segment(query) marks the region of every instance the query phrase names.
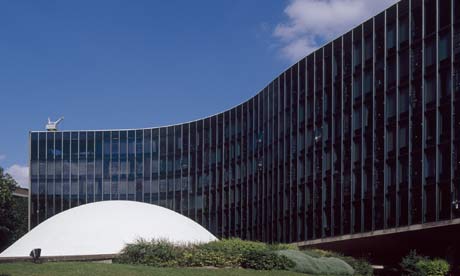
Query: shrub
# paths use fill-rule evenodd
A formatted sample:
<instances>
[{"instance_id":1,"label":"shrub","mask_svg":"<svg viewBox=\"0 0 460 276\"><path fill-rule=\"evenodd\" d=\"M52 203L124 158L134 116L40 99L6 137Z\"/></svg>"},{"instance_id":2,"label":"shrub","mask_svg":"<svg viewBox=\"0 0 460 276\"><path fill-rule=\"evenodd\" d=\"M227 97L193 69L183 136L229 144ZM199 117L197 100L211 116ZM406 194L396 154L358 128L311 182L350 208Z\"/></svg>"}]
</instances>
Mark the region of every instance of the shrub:
<instances>
[{"instance_id":1,"label":"shrub","mask_svg":"<svg viewBox=\"0 0 460 276\"><path fill-rule=\"evenodd\" d=\"M270 245L260 242L246 241L236 238L231 238L198 245L190 253L186 258L189 266L204 266L227 267L241 267L265 270L270 269L283 269L292 263L285 258L279 256L273 253L274 249L283 248L294 248L293 246L277 244L279 245Z\"/></svg>"},{"instance_id":2,"label":"shrub","mask_svg":"<svg viewBox=\"0 0 460 276\"><path fill-rule=\"evenodd\" d=\"M403 272L403 275L412 276L422 276L422 275L418 267L417 268L417 263L421 261L427 260L427 257L423 256L417 254L416 250L411 250L408 255L403 258L401 263L400 264L401 267Z\"/></svg>"},{"instance_id":3,"label":"shrub","mask_svg":"<svg viewBox=\"0 0 460 276\"><path fill-rule=\"evenodd\" d=\"M344 261L351 266L354 270L354 276L373 276L373 269L370 263L365 259L359 258L359 259L348 256L345 256L339 253L325 250L317 249L311 249L304 251L309 256L317 258L324 257L332 257L340 259Z\"/></svg>"},{"instance_id":4,"label":"shrub","mask_svg":"<svg viewBox=\"0 0 460 276\"><path fill-rule=\"evenodd\" d=\"M289 259L295 263L291 270L302 273L317 275L354 275L354 269L348 264L344 261L338 258L332 257L313 257L306 253L301 251L291 250L281 250L276 253L285 256Z\"/></svg>"},{"instance_id":5,"label":"shrub","mask_svg":"<svg viewBox=\"0 0 460 276\"><path fill-rule=\"evenodd\" d=\"M288 244L284 244L278 243L280 244L267 244L269 250L272 251L289 250L299 250L299 249L296 245Z\"/></svg>"},{"instance_id":6,"label":"shrub","mask_svg":"<svg viewBox=\"0 0 460 276\"><path fill-rule=\"evenodd\" d=\"M315 249L308 249L303 252L312 257L318 258L321 257L341 257L342 255L338 253L330 251L319 249L313 248Z\"/></svg>"},{"instance_id":7,"label":"shrub","mask_svg":"<svg viewBox=\"0 0 460 276\"><path fill-rule=\"evenodd\" d=\"M270 245L261 242L245 241L233 238L196 245L174 244L166 240L154 240L150 241L140 240L133 244L128 244L115 261L119 263L139 264L160 267L202 267L206 266L221 267L240 267L259 270L290 270L317 275L354 275L367 276L372 274L361 273L368 264L364 261L342 256L333 252L323 251L302 252L295 246L282 244ZM356 271L361 274L352 274ZM344 262L341 258L346 258Z\"/></svg>"},{"instance_id":8,"label":"shrub","mask_svg":"<svg viewBox=\"0 0 460 276\"><path fill-rule=\"evenodd\" d=\"M353 275L356 276L372 276L373 274L373 270L372 266L367 260L363 259L358 259L351 257L345 256L341 256L337 258L339 258L349 264L355 271Z\"/></svg>"},{"instance_id":9,"label":"shrub","mask_svg":"<svg viewBox=\"0 0 460 276\"><path fill-rule=\"evenodd\" d=\"M240 266L241 258L241 254L234 254L213 248L201 247L196 247L187 251L185 255L185 262L186 266L199 267L207 266L222 267L236 267Z\"/></svg>"},{"instance_id":10,"label":"shrub","mask_svg":"<svg viewBox=\"0 0 460 276\"><path fill-rule=\"evenodd\" d=\"M182 265L185 262L184 257L187 246L177 246L166 240L153 240L149 242L144 240L139 240L133 244L129 244L125 247L116 261L120 263L141 264L162 267L169 267Z\"/></svg>"},{"instance_id":11,"label":"shrub","mask_svg":"<svg viewBox=\"0 0 460 276\"><path fill-rule=\"evenodd\" d=\"M447 275L450 269L450 265L445 260L439 259L431 260L427 257L423 256L417 254L415 250L411 250L409 254L402 259L401 266L403 271L403 275L412 276L442 276Z\"/></svg>"},{"instance_id":12,"label":"shrub","mask_svg":"<svg viewBox=\"0 0 460 276\"><path fill-rule=\"evenodd\" d=\"M247 268L259 270L285 270L289 268L294 267L295 263L287 258L287 256L279 255L271 251L251 251L253 252L248 252L244 254L242 260L241 265L243 268Z\"/></svg>"},{"instance_id":13,"label":"shrub","mask_svg":"<svg viewBox=\"0 0 460 276\"><path fill-rule=\"evenodd\" d=\"M149 242L144 240L139 240L133 244L128 244L123 250L120 255L115 261L121 263L140 264L161 267L174 267L178 266L197 267L209 266L220 267L241 267L259 269L285 269L294 264L286 258L273 253L273 248L292 248L291 246L283 245L269 245L260 242L246 241L233 238L196 245L175 245L170 242L163 240L153 240Z\"/></svg>"},{"instance_id":14,"label":"shrub","mask_svg":"<svg viewBox=\"0 0 460 276\"><path fill-rule=\"evenodd\" d=\"M243 256L252 252L264 252L268 250L267 245L261 242L245 241L235 238L226 239L210 242L205 244L197 245L189 260L191 266L203 266L230 267L240 267L243 260Z\"/></svg>"},{"instance_id":15,"label":"shrub","mask_svg":"<svg viewBox=\"0 0 460 276\"><path fill-rule=\"evenodd\" d=\"M417 268L423 276L446 276L450 269L450 265L444 260L440 259L436 259L434 260L421 260L417 262L416 266Z\"/></svg>"}]
</instances>

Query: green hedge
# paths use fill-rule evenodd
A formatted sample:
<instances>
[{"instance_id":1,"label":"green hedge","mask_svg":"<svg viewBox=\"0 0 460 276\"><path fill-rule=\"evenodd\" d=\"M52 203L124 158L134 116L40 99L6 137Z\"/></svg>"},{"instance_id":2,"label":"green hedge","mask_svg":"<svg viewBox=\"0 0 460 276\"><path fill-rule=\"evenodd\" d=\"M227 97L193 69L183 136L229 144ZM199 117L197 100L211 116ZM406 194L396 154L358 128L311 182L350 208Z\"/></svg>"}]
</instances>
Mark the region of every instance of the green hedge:
<instances>
[{"instance_id":1,"label":"green hedge","mask_svg":"<svg viewBox=\"0 0 460 276\"><path fill-rule=\"evenodd\" d=\"M344 275L367 276L372 275L372 267L365 261L343 256L332 252L317 250L299 251L296 246L284 244L268 244L260 242L246 241L235 238L230 238L198 245L174 244L165 240L154 240L150 241L140 240L133 244L128 244L114 262L132 264L139 264L160 267L238 267L260 270L290 270L317 275Z\"/></svg>"},{"instance_id":2,"label":"green hedge","mask_svg":"<svg viewBox=\"0 0 460 276\"><path fill-rule=\"evenodd\" d=\"M133 244L130 244L125 247L120 255L115 261L120 263L139 264L161 267L203 267L207 266L220 267L241 267L261 270L276 269L286 269L294 265L289 259L274 253L274 249L292 248L292 246L276 245L269 245L259 242L245 241L238 239L225 239L204 244L194 245L176 245L164 240L152 240L150 243L144 240L140 240Z\"/></svg>"}]
</instances>

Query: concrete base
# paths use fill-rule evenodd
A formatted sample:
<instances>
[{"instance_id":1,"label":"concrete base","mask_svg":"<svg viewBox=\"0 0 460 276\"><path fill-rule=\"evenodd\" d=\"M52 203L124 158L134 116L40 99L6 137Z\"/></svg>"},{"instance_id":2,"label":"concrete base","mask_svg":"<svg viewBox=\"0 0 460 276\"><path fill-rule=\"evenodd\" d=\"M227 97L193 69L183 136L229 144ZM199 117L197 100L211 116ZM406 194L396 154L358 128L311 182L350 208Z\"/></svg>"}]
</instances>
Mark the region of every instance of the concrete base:
<instances>
[{"instance_id":1,"label":"concrete base","mask_svg":"<svg viewBox=\"0 0 460 276\"><path fill-rule=\"evenodd\" d=\"M453 263L460 261L460 219L451 220L401 227L365 233L347 235L336 237L300 242L295 244L302 248L316 248L344 253L344 254L359 257L365 257L377 265L396 265L400 262L402 257L408 254L411 249L416 249L418 253L429 256L444 258Z\"/></svg>"},{"instance_id":2,"label":"concrete base","mask_svg":"<svg viewBox=\"0 0 460 276\"><path fill-rule=\"evenodd\" d=\"M77 261L94 262L98 262L111 263L113 259L117 257L117 254L105 254L101 255L89 255L83 256L85 255L75 256L50 256L40 257L39 262L46 262L69 261ZM33 261L31 257L0 257L0 263L23 262Z\"/></svg>"}]
</instances>

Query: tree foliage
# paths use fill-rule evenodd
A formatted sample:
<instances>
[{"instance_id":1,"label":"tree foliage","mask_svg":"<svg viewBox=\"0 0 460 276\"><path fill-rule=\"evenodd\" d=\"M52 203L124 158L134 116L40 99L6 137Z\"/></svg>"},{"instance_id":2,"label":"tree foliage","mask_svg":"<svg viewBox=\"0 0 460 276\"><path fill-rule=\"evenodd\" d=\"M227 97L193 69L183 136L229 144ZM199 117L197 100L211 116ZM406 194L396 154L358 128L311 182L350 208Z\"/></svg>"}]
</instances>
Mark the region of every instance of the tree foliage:
<instances>
[{"instance_id":1,"label":"tree foliage","mask_svg":"<svg viewBox=\"0 0 460 276\"><path fill-rule=\"evenodd\" d=\"M23 199L15 199L13 195L14 190L18 187L17 182L8 174L4 172L3 168L0 167L0 252L21 236L27 231L27 220L26 215L27 205Z\"/></svg>"}]
</instances>

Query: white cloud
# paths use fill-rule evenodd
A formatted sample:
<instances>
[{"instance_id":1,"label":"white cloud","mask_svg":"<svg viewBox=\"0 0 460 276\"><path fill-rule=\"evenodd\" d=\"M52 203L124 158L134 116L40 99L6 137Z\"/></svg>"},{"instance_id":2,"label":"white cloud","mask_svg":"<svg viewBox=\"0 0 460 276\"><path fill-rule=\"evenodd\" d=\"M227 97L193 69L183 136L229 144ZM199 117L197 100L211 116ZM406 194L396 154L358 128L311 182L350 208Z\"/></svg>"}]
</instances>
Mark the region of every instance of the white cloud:
<instances>
[{"instance_id":1,"label":"white cloud","mask_svg":"<svg viewBox=\"0 0 460 276\"><path fill-rule=\"evenodd\" d=\"M28 188L29 186L29 167L27 166L23 166L15 164L6 169L6 173L10 174L16 181L19 185L20 186L24 188Z\"/></svg>"},{"instance_id":2,"label":"white cloud","mask_svg":"<svg viewBox=\"0 0 460 276\"><path fill-rule=\"evenodd\" d=\"M4 154L0 154L0 161L5 160L7 156Z\"/></svg>"},{"instance_id":3,"label":"white cloud","mask_svg":"<svg viewBox=\"0 0 460 276\"><path fill-rule=\"evenodd\" d=\"M283 11L287 17L287 21L278 24L274 30L273 34L281 43L281 54L292 62L302 58L321 45L322 41L328 41L344 33L357 25L370 18L399 0L291 0L288 5Z\"/></svg>"}]
</instances>

